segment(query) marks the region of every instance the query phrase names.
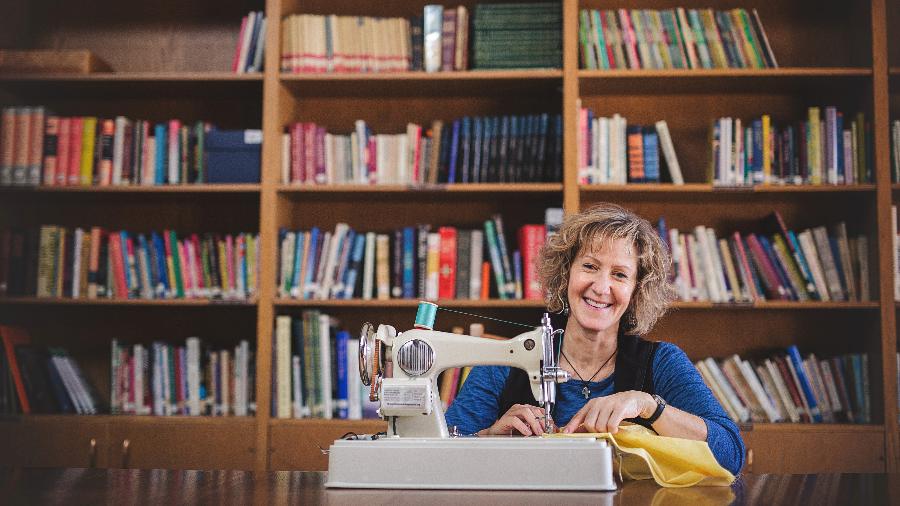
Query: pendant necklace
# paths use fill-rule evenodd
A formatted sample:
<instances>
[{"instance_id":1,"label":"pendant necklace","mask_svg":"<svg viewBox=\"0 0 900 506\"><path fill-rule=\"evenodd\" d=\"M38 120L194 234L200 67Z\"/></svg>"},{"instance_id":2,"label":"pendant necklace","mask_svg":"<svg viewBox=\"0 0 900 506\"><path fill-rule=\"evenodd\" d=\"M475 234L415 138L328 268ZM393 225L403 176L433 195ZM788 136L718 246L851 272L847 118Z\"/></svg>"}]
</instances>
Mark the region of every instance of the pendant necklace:
<instances>
[{"instance_id":1,"label":"pendant necklace","mask_svg":"<svg viewBox=\"0 0 900 506\"><path fill-rule=\"evenodd\" d=\"M591 392L587 384L600 372L616 353L615 351L606 359L600 367L591 377L586 380L582 377L573 363L565 354L560 346L560 354L566 359L581 382L583 387L581 391L582 394L586 400L590 398Z\"/></svg>"}]
</instances>

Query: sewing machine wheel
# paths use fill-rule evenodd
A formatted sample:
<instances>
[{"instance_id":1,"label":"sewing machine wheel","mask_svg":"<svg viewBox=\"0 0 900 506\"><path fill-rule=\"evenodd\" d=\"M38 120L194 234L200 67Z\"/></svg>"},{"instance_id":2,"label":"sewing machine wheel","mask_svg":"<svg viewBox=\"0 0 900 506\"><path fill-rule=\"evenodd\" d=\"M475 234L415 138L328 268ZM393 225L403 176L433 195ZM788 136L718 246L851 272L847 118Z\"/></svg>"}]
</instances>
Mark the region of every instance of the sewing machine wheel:
<instances>
[{"instance_id":1,"label":"sewing machine wheel","mask_svg":"<svg viewBox=\"0 0 900 506\"><path fill-rule=\"evenodd\" d=\"M362 325L359 338L359 372L362 383L367 386L371 385L377 373L384 369L381 363L376 371L375 359L375 346L379 344L375 341L376 327L371 323L367 322Z\"/></svg>"}]
</instances>

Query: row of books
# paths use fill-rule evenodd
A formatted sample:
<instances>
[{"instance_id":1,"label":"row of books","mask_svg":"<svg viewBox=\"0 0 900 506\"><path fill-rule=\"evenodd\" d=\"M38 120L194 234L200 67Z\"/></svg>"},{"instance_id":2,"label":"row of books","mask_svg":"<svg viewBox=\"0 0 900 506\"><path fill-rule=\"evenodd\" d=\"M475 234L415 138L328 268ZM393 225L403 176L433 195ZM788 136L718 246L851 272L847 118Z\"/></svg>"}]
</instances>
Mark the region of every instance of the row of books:
<instances>
[{"instance_id":1,"label":"row of books","mask_svg":"<svg viewBox=\"0 0 900 506\"><path fill-rule=\"evenodd\" d=\"M740 8L728 10L698 9L685 9L680 7L675 9L654 10L640 9L620 9L614 10L582 9L579 13L579 34L581 66L586 69L654 69L777 68L777 62L756 9L747 10Z\"/></svg>"},{"instance_id":2,"label":"row of books","mask_svg":"<svg viewBox=\"0 0 900 506\"><path fill-rule=\"evenodd\" d=\"M873 182L873 142L870 123L866 122L865 113L859 112L851 119L832 106L822 107L808 107L808 118L791 124L775 125L768 114L744 123L740 118L719 118L713 122L710 138L712 155L710 170L713 184L727 186L741 186L761 184L826 184L835 185L869 183Z\"/></svg>"},{"instance_id":3,"label":"row of books","mask_svg":"<svg viewBox=\"0 0 900 506\"><path fill-rule=\"evenodd\" d=\"M116 414L165 416L174 415L203 416L245 416L255 414L255 368L254 351L247 340L242 340L232 349L214 350L196 337L188 337L183 346L176 346L155 340L149 347L142 344L124 345L114 338L111 343L110 412Z\"/></svg>"},{"instance_id":4,"label":"row of books","mask_svg":"<svg viewBox=\"0 0 900 506\"><path fill-rule=\"evenodd\" d=\"M369 401L369 388L363 385L359 378L358 338L352 338L347 330L338 330L338 322L330 316L315 310L304 310L301 317L276 316L273 345L272 376L271 416L275 418L293 418L356 419L377 417L376 411L378 404Z\"/></svg>"},{"instance_id":5,"label":"row of books","mask_svg":"<svg viewBox=\"0 0 900 506\"><path fill-rule=\"evenodd\" d=\"M266 17L263 11L252 11L245 15L242 19L232 62L232 72L239 73L248 73L261 72L264 67L264 54L266 34Z\"/></svg>"},{"instance_id":6,"label":"row of books","mask_svg":"<svg viewBox=\"0 0 900 506\"><path fill-rule=\"evenodd\" d=\"M731 418L737 422L850 423L872 423L868 358L868 354L849 354L821 360L812 352L803 360L796 346L791 345L784 353L752 362L735 355L723 360L709 358L694 363L704 380Z\"/></svg>"},{"instance_id":7,"label":"row of books","mask_svg":"<svg viewBox=\"0 0 900 506\"><path fill-rule=\"evenodd\" d=\"M894 285L894 300L900 303L900 220L898 220L898 210L896 205L892 205L891 209L892 237L892 247L893 255L892 257Z\"/></svg>"},{"instance_id":8,"label":"row of books","mask_svg":"<svg viewBox=\"0 0 900 506\"><path fill-rule=\"evenodd\" d=\"M179 238L174 230L146 234L126 231L108 231L100 227L74 229L46 224L38 230L0 230L0 295L21 296L85 298L146 299L203 298L241 300L253 297L257 291L259 248L259 239L257 234L190 234Z\"/></svg>"},{"instance_id":9,"label":"row of books","mask_svg":"<svg viewBox=\"0 0 900 506\"><path fill-rule=\"evenodd\" d=\"M56 347L48 348L32 344L29 334L20 327L0 326L0 401L0 414L41 414L62 413L95 414L105 411L103 402L76 362L64 349Z\"/></svg>"},{"instance_id":10,"label":"row of books","mask_svg":"<svg viewBox=\"0 0 900 506\"><path fill-rule=\"evenodd\" d=\"M100 118L92 116L63 117L48 113L43 106L31 107L8 107L3 109L0 144L0 186L66 186L155 185L209 182L206 141L214 126L208 122L198 121L189 125L177 119L156 123L145 120L133 120L120 115L114 118Z\"/></svg>"},{"instance_id":11,"label":"row of books","mask_svg":"<svg viewBox=\"0 0 900 506\"><path fill-rule=\"evenodd\" d=\"M472 27L472 69L555 68L562 68L562 6L558 1L547 3L480 3L475 6Z\"/></svg>"},{"instance_id":12,"label":"row of books","mask_svg":"<svg viewBox=\"0 0 900 506\"><path fill-rule=\"evenodd\" d=\"M629 125L626 118L618 114L608 117L595 117L593 111L587 108L579 108L578 150L579 170L579 183L587 184L657 183L661 181L661 150L671 181L675 184L684 185L683 178L667 124L664 120L657 121L654 126Z\"/></svg>"},{"instance_id":13,"label":"row of books","mask_svg":"<svg viewBox=\"0 0 900 506\"><path fill-rule=\"evenodd\" d=\"M348 299L355 298L384 300L392 298L449 299L486 299L493 296L502 299L541 299L542 295L537 277L535 259L546 239L546 228L544 224L524 225L518 231L518 249L508 249L501 215L495 215L483 223L483 229L467 230L449 226L437 227L422 225L399 228L392 233L360 232L354 230L345 223L338 223L333 231L321 231L317 226L308 231L282 229L280 233L279 296L285 298L312 299Z\"/></svg>"},{"instance_id":14,"label":"row of books","mask_svg":"<svg viewBox=\"0 0 900 506\"><path fill-rule=\"evenodd\" d=\"M845 223L840 221L829 230L824 226L813 227L796 234L785 227L779 214L775 213L771 219L779 225L772 234L734 232L729 238L719 238L711 227L698 226L691 232L682 232L675 228L667 229L664 219L659 221L659 233L669 247L673 258L673 282L679 299L687 301L698 300L720 303L749 302L769 300L814 301L869 301L871 296L870 277L868 262L868 241L865 236L849 237Z\"/></svg>"},{"instance_id":15,"label":"row of books","mask_svg":"<svg viewBox=\"0 0 900 506\"><path fill-rule=\"evenodd\" d=\"M413 123L408 124L404 134L375 134L363 120L357 120L350 135L328 133L325 127L312 123L297 123L288 127L283 137L282 162L282 181L286 183L311 184L412 184L562 181L562 122L561 115L541 114L459 118L446 124L441 120L435 120L428 129Z\"/></svg>"}]
</instances>

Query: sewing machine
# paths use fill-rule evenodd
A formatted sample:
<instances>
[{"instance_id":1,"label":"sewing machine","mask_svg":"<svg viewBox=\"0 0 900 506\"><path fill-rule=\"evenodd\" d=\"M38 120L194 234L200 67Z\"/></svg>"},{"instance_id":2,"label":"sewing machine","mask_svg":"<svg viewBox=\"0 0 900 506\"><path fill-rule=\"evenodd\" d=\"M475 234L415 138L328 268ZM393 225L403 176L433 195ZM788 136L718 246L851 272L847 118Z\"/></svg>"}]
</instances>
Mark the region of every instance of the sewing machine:
<instances>
[{"instance_id":1,"label":"sewing machine","mask_svg":"<svg viewBox=\"0 0 900 506\"><path fill-rule=\"evenodd\" d=\"M387 435L373 435L337 440L330 448L327 487L348 488L473 489L528 490L616 490L612 474L612 450L607 442L591 438L565 439L534 437L484 437L460 436L447 428L437 386L438 375L448 368L479 365L514 366L527 372L534 396L544 408L544 426L553 429L552 413L556 398L556 385L569 379L568 373L557 366L554 342L555 334L547 314L535 329L508 340L499 340L435 331L433 327L437 305L421 301L414 328L401 333L389 325L364 325L360 336L359 355L359 373L364 384L370 387L370 400L380 402L379 415L388 422Z\"/></svg>"}]
</instances>

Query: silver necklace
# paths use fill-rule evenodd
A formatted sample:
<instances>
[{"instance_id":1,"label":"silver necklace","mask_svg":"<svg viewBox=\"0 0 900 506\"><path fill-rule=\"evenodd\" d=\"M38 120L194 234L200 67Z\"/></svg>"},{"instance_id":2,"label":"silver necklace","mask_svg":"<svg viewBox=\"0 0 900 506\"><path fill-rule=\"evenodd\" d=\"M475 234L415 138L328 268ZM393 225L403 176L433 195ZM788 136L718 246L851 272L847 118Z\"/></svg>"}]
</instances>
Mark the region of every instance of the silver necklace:
<instances>
[{"instance_id":1,"label":"silver necklace","mask_svg":"<svg viewBox=\"0 0 900 506\"><path fill-rule=\"evenodd\" d=\"M570 365L581 382L583 387L581 391L582 394L586 400L590 398L591 392L588 383L600 372L616 353L617 349L607 358L596 372L587 380L585 380L574 365L572 361L566 356L561 347L560 348L560 353Z\"/></svg>"}]
</instances>

